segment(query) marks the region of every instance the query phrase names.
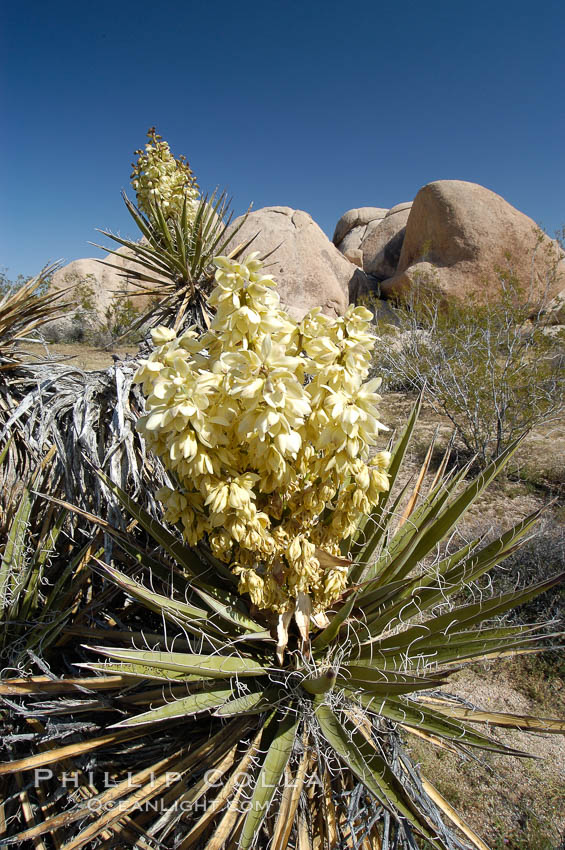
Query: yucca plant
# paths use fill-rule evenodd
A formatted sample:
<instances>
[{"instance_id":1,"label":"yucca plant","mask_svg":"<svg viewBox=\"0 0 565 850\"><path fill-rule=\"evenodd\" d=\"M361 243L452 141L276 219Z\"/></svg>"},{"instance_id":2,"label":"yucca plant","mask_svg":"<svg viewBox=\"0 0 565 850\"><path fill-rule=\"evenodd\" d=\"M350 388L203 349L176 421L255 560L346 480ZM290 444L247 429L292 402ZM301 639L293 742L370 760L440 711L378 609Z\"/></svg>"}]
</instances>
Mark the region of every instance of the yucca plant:
<instances>
[{"instance_id":1,"label":"yucca plant","mask_svg":"<svg viewBox=\"0 0 565 850\"><path fill-rule=\"evenodd\" d=\"M424 497L422 490L431 451L414 488L401 487L402 466L418 414L418 405L394 446L369 457L382 426L376 418L376 383L365 384L371 347L365 311L357 307L335 322L314 312L296 324L283 312L254 256L241 263L219 258L216 289L209 302L218 309L207 334L156 329L156 351L142 363L137 377L148 396L146 413L138 427L169 470L169 484L157 495L165 502L167 528L100 470L98 476L132 519L130 533L74 508L110 536L119 553L112 564L97 559L93 566L113 587L106 617L119 627L84 629L81 664L91 675L55 681L7 680L2 685L5 695L35 698L34 716L55 710L41 705L45 693L72 693L56 707L60 716L89 712L90 736L0 765L3 776L46 768L53 791L62 781L66 759L75 759L79 794L58 814L39 817L5 843L39 839L49 831L64 850L86 846L205 848L431 847L440 848L486 847L426 778L420 776L401 745L405 733L460 753L484 749L523 758L528 754L500 744L481 724L563 734L564 721L484 711L460 702L445 690L450 673L467 663L540 650L549 637L541 627L508 625L500 619L507 611L563 581L563 574L524 590L491 597L465 598L465 591L527 540L540 512L533 513L490 544L479 540L438 556L438 547L514 453L517 441L469 484L464 471L447 474L447 455ZM97 775L88 777L86 754L98 752ZM134 648L127 625L138 624ZM112 777L104 788L103 769Z\"/></svg>"},{"instance_id":2,"label":"yucca plant","mask_svg":"<svg viewBox=\"0 0 565 850\"><path fill-rule=\"evenodd\" d=\"M3 461L3 471L10 480L24 472L30 473L38 461L37 456L30 465L29 438L21 424L18 414L30 370L41 369L42 357L32 353L24 347L24 343L35 343L41 340L37 332L48 322L60 317L65 290L55 294L45 292L50 276L58 268L56 264L46 267L36 276L30 279L17 288L8 291L0 299L0 444L8 446L6 455ZM37 374L33 374L32 383L37 386ZM10 474L5 473L9 466Z\"/></svg>"},{"instance_id":3,"label":"yucca plant","mask_svg":"<svg viewBox=\"0 0 565 850\"><path fill-rule=\"evenodd\" d=\"M19 288L9 291L0 298L0 370L5 371L21 363L27 353L21 349L21 342L35 342L36 338L31 335L42 326L60 315L61 311L61 300L65 294L65 290L56 294L43 292L50 277L57 268L57 264L46 267L36 276L29 279Z\"/></svg>"},{"instance_id":4,"label":"yucca plant","mask_svg":"<svg viewBox=\"0 0 565 850\"><path fill-rule=\"evenodd\" d=\"M84 566L94 553L103 554L100 537L97 549L93 541L78 547L72 537L68 511L39 497L37 490L49 491L54 495L61 490L61 481L53 477L53 447L27 479L14 479L7 461L9 446L7 442L0 453L0 482L2 486L0 511L0 670L15 669L30 673L37 661L36 653L44 655L60 636L91 577Z\"/></svg>"},{"instance_id":5,"label":"yucca plant","mask_svg":"<svg viewBox=\"0 0 565 850\"><path fill-rule=\"evenodd\" d=\"M152 127L148 132L148 142L143 150L138 150L131 177L138 201L136 205L123 193L124 204L143 237L141 241L124 239L104 230L100 233L129 249L135 267L127 272L128 279L138 285L140 295L151 296L153 304L135 323L134 328L162 323L179 328L184 323L195 324L203 330L209 324L209 312L206 299L214 276L213 257L223 253L242 225L228 230L232 217L226 191L201 196L193 172L184 157L174 158L168 144ZM248 244L236 247L233 255L237 256ZM123 275L123 268L110 263L104 263L119 270Z\"/></svg>"},{"instance_id":6,"label":"yucca plant","mask_svg":"<svg viewBox=\"0 0 565 850\"><path fill-rule=\"evenodd\" d=\"M33 472L14 477L6 443L0 455L0 725L3 750L11 757L21 741L62 735L55 707L44 721L23 711L9 698L10 688L6 689L2 680L16 675L19 686L39 671L41 675L32 680L45 691L51 678L50 661L60 655L62 647L80 624L83 612L92 594L92 573L85 567L94 553L101 556L104 551L100 534L91 535L87 543L73 535L72 518L68 511L38 496L37 491L61 492L61 481L54 472L54 447L49 451ZM45 805L45 811L51 810L40 792L29 793L26 780L16 773L8 783L0 783L0 841L6 837L5 815L13 794L26 818L36 804Z\"/></svg>"}]
</instances>

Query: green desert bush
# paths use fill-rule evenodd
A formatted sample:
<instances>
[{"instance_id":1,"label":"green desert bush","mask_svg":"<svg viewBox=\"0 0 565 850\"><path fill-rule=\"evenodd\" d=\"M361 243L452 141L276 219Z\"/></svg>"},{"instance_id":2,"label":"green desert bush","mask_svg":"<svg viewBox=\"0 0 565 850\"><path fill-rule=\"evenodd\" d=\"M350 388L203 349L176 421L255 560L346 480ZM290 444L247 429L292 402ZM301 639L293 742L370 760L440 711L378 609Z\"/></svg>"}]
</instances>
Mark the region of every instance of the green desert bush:
<instances>
[{"instance_id":1,"label":"green desert bush","mask_svg":"<svg viewBox=\"0 0 565 850\"><path fill-rule=\"evenodd\" d=\"M82 277L76 272L67 271L64 275L62 288L53 292L48 292L49 297L61 298L65 293L64 316L59 317L62 321L49 323L44 330L44 336L49 342L88 343L98 323L98 317L96 307L95 276L91 274Z\"/></svg>"},{"instance_id":2,"label":"green desert bush","mask_svg":"<svg viewBox=\"0 0 565 850\"><path fill-rule=\"evenodd\" d=\"M0 269L0 298L17 290L27 282L28 278L19 273L15 280L8 277L7 270L6 268Z\"/></svg>"},{"instance_id":3,"label":"green desert bush","mask_svg":"<svg viewBox=\"0 0 565 850\"><path fill-rule=\"evenodd\" d=\"M139 342L143 335L139 329L137 332L130 330L141 316L141 311L136 305L134 299L126 293L117 293L105 313L105 321L106 327L111 336L111 342L119 340L125 343Z\"/></svg>"},{"instance_id":4,"label":"green desert bush","mask_svg":"<svg viewBox=\"0 0 565 850\"><path fill-rule=\"evenodd\" d=\"M535 299L522 287L509 262L509 268L497 270L498 286L482 293L480 297L469 295L465 300L443 299L436 294L429 281L421 281L399 311L401 325L399 329L379 328L381 342L375 349L376 361L387 386L393 389L424 388L433 407L451 420L469 453L476 456L483 465L500 454L517 435L539 424L560 417L565 409L565 334L550 327L546 310L548 299Z\"/></svg>"},{"instance_id":5,"label":"green desert bush","mask_svg":"<svg viewBox=\"0 0 565 850\"><path fill-rule=\"evenodd\" d=\"M0 268L0 298L13 294L21 289L37 277L30 276L26 276L20 273L13 279L9 278L7 268ZM46 294L48 290L52 275L58 266L58 264L47 264L39 275L40 279L39 283L35 286L34 291L36 296L41 296Z\"/></svg>"},{"instance_id":6,"label":"green desert bush","mask_svg":"<svg viewBox=\"0 0 565 850\"><path fill-rule=\"evenodd\" d=\"M66 276L65 283L73 281L72 295L76 303L72 315L72 323L67 342L89 342L92 335L95 331L99 321L96 308L96 294L95 290L96 278L91 274L80 280L77 275Z\"/></svg>"}]
</instances>

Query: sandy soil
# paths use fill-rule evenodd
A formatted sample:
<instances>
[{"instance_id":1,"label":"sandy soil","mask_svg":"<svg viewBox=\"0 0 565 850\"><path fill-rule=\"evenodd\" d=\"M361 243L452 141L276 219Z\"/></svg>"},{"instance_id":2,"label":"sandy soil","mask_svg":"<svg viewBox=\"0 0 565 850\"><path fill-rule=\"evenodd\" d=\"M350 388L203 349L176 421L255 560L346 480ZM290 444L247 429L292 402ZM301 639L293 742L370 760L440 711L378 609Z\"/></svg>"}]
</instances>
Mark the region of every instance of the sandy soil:
<instances>
[{"instance_id":1,"label":"sandy soil","mask_svg":"<svg viewBox=\"0 0 565 850\"><path fill-rule=\"evenodd\" d=\"M407 742L414 758L420 765L422 773L454 806L463 818L491 848L513 848L517 850L562 850L565 837L565 748L562 735L544 735L491 727L490 734L502 743L531 754L534 758L515 758L472 749L472 757L465 761L446 750L436 750L410 738ZM553 675L545 681L540 663L515 658L488 666L472 665L457 673L445 690L462 697L481 709L563 719L565 715L565 683L561 677ZM478 730L483 732L488 728L483 724L477 724Z\"/></svg>"},{"instance_id":2,"label":"sandy soil","mask_svg":"<svg viewBox=\"0 0 565 850\"><path fill-rule=\"evenodd\" d=\"M122 358L135 355L138 350L137 346L120 346L106 350L75 343L60 343L50 344L47 349L43 344L27 344L22 347L30 353L41 359L46 358L58 360L65 360L87 371L94 371L106 369L114 363L114 356Z\"/></svg>"}]
</instances>

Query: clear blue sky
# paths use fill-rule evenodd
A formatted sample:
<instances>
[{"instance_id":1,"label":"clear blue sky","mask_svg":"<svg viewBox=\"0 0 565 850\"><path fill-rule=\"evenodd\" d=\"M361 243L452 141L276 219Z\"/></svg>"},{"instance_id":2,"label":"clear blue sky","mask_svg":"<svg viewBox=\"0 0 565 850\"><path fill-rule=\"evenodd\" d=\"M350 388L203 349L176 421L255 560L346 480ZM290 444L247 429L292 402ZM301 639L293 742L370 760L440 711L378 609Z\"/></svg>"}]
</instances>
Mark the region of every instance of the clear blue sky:
<instances>
[{"instance_id":1,"label":"clear blue sky","mask_svg":"<svg viewBox=\"0 0 565 850\"><path fill-rule=\"evenodd\" d=\"M387 207L413 198L420 187L436 179L464 179L492 188L552 233L565 222L565 3L518 0L401 2L310 0L213 2L125 0L18 2L3 2L1 45L3 107L0 267L8 267L10 275L35 273L46 261L100 255L87 241L97 241L96 226L134 237L119 191L128 187L133 150L144 144L147 127L154 124L176 153L187 155L202 188L227 187L239 214L249 206L286 205L308 211L330 237L338 217L349 208L367 205Z\"/></svg>"}]
</instances>

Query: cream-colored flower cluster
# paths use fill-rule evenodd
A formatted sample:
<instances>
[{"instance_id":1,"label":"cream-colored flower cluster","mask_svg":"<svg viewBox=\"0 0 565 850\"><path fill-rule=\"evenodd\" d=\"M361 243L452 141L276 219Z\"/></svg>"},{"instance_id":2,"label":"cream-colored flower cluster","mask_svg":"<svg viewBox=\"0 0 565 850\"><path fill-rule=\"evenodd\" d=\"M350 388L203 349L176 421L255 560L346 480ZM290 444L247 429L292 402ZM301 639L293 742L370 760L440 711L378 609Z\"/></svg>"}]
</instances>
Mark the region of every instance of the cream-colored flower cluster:
<instances>
[{"instance_id":1,"label":"cream-colored flower cluster","mask_svg":"<svg viewBox=\"0 0 565 850\"><path fill-rule=\"evenodd\" d=\"M165 217L182 214L184 204L186 199L189 218L193 218L199 197L199 193L195 178L188 164L183 157L177 159L173 156L167 143L152 128L148 134L150 140L143 149L135 152L138 156L131 175L132 185L136 192L138 208L149 216L153 216L151 204L159 203Z\"/></svg>"},{"instance_id":2,"label":"cream-colored flower cluster","mask_svg":"<svg viewBox=\"0 0 565 850\"><path fill-rule=\"evenodd\" d=\"M254 605L281 613L293 610L300 593L309 596L313 613L327 609L341 595L347 584L348 563L340 557L339 543L352 533L360 517L376 504L380 493L388 488L388 451L368 457L381 429L376 408L380 378L366 382L374 340L368 325L371 314L363 307L350 307L342 318L332 319L313 309L297 324L281 307L273 278L263 275L256 253L241 262L216 257L216 286L209 299L216 312L209 331L199 337L193 328L180 336L162 326L152 332L156 350L141 363L136 377L147 397L147 414L137 423L140 431L174 476L175 487L157 493L166 506L166 520L180 524L191 546L206 537L215 556L227 563L240 578L239 591L248 593Z\"/></svg>"}]
</instances>

